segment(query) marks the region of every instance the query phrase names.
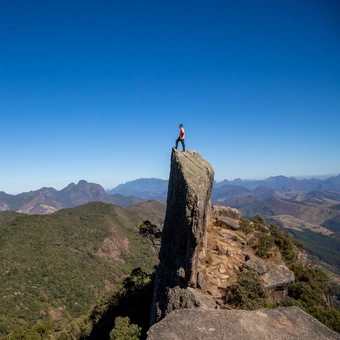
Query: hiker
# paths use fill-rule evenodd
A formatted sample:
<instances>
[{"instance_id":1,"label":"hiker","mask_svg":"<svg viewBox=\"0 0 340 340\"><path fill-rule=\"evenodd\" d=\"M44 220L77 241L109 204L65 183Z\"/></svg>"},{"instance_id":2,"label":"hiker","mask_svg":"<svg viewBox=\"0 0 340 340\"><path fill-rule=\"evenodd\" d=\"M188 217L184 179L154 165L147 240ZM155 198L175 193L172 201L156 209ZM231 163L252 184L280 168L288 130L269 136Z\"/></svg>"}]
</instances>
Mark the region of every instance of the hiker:
<instances>
[{"instance_id":1,"label":"hiker","mask_svg":"<svg viewBox=\"0 0 340 340\"><path fill-rule=\"evenodd\" d=\"M176 145L175 147L177 150L178 144L179 140L180 141L182 145L182 149L184 149L181 151L185 151L185 131L183 125L184 124L180 124L179 126L180 132L179 136L176 141Z\"/></svg>"}]
</instances>

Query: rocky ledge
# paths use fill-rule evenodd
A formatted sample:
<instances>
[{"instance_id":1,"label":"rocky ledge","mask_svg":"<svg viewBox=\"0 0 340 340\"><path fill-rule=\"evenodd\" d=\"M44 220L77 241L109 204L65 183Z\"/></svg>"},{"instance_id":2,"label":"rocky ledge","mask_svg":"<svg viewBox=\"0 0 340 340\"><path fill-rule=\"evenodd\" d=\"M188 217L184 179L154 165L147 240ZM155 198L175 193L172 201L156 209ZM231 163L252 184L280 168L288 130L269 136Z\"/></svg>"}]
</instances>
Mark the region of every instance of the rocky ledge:
<instances>
[{"instance_id":1,"label":"rocky ledge","mask_svg":"<svg viewBox=\"0 0 340 340\"><path fill-rule=\"evenodd\" d=\"M300 309L295 307L288 308L264 309L255 311L237 310L226 310L218 309L214 310L190 309L181 309L171 312L167 317L156 324L148 331L148 340L228 340L232 339L243 340L257 340L261 339L272 340L309 340L313 339L324 340L333 340L340 339L340 334L331 330L314 318Z\"/></svg>"}]
</instances>

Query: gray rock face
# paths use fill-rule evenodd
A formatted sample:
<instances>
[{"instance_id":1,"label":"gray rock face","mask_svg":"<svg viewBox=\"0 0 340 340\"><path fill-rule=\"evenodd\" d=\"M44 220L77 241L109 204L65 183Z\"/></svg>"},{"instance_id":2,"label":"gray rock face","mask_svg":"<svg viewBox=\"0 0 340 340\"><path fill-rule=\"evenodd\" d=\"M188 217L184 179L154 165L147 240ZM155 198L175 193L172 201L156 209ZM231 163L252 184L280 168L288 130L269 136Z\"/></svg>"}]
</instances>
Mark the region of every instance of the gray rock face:
<instances>
[{"instance_id":1,"label":"gray rock face","mask_svg":"<svg viewBox=\"0 0 340 340\"><path fill-rule=\"evenodd\" d=\"M248 269L252 269L258 273L259 275L263 275L267 273L269 269L265 261L261 260L263 259L255 258L253 257L245 262L242 266Z\"/></svg>"},{"instance_id":2,"label":"gray rock face","mask_svg":"<svg viewBox=\"0 0 340 340\"><path fill-rule=\"evenodd\" d=\"M278 265L262 276L264 281L264 284L265 288L269 289L278 290L287 287L295 281L295 277L294 273L285 266L283 265Z\"/></svg>"},{"instance_id":3,"label":"gray rock face","mask_svg":"<svg viewBox=\"0 0 340 340\"><path fill-rule=\"evenodd\" d=\"M215 218L219 217L220 216L224 216L229 217L233 219L237 220L241 219L243 215L242 214L240 211L234 208L222 206L214 205L212 208L212 217Z\"/></svg>"},{"instance_id":4,"label":"gray rock face","mask_svg":"<svg viewBox=\"0 0 340 340\"><path fill-rule=\"evenodd\" d=\"M168 312L179 309L188 308L212 309L212 305L210 301L209 301L202 295L196 290L190 287L185 288L181 288L177 286L173 288L170 288L171 292L168 296L169 296Z\"/></svg>"},{"instance_id":5,"label":"gray rock face","mask_svg":"<svg viewBox=\"0 0 340 340\"><path fill-rule=\"evenodd\" d=\"M194 151L181 152L173 148L171 158L171 165L167 201L167 207L162 236L162 243L160 251L160 259L161 263L158 267L156 274L153 307L151 313L151 323L156 322L166 315L171 309L170 303L175 306L170 290L177 286L183 289L190 287L197 288L198 254L206 248L207 222L210 218L211 204L210 200L214 177L214 170L210 164ZM180 293L174 297L180 300Z\"/></svg>"},{"instance_id":6,"label":"gray rock face","mask_svg":"<svg viewBox=\"0 0 340 340\"><path fill-rule=\"evenodd\" d=\"M199 291L189 287L184 283L182 278L175 272L167 267L162 263L160 263L157 269L155 281L153 303L151 309L151 324L157 322L173 310L184 308L214 308L214 305L203 296Z\"/></svg>"},{"instance_id":7,"label":"gray rock face","mask_svg":"<svg viewBox=\"0 0 340 340\"><path fill-rule=\"evenodd\" d=\"M175 310L158 323L149 328L147 340L228 340L232 339L243 340L257 340L261 339L272 340L309 340L313 339L324 340L340 340L340 334L331 330L314 318L296 307L288 307L290 308L264 309L255 311L237 310L226 310L218 309L214 310L190 309Z\"/></svg>"},{"instance_id":8,"label":"gray rock face","mask_svg":"<svg viewBox=\"0 0 340 340\"><path fill-rule=\"evenodd\" d=\"M200 272L199 271L198 276L197 287L201 289L204 289L206 285L206 281L203 274Z\"/></svg>"},{"instance_id":9,"label":"gray rock face","mask_svg":"<svg viewBox=\"0 0 340 340\"><path fill-rule=\"evenodd\" d=\"M238 230L240 227L236 220L232 218L225 216L220 216L216 218L216 223L219 225L226 225L224 226L229 227L234 230Z\"/></svg>"},{"instance_id":10,"label":"gray rock face","mask_svg":"<svg viewBox=\"0 0 340 340\"><path fill-rule=\"evenodd\" d=\"M237 242L239 242L243 245L247 244L247 241L246 241L242 238L232 231L223 231L219 232L219 234L225 242L226 241L232 239Z\"/></svg>"}]
</instances>

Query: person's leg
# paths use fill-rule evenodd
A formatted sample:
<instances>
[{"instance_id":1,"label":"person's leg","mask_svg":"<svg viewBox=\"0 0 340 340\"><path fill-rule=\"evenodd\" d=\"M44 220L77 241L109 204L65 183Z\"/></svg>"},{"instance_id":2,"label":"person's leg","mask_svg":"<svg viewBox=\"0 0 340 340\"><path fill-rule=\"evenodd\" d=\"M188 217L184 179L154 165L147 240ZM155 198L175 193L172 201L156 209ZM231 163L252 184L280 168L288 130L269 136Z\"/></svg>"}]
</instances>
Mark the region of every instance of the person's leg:
<instances>
[{"instance_id":1,"label":"person's leg","mask_svg":"<svg viewBox=\"0 0 340 340\"><path fill-rule=\"evenodd\" d=\"M183 151L185 151L185 143L184 139L181 140L182 146Z\"/></svg>"},{"instance_id":2,"label":"person's leg","mask_svg":"<svg viewBox=\"0 0 340 340\"><path fill-rule=\"evenodd\" d=\"M177 138L176 140L176 144L175 148L177 149L178 147L178 143L180 140L180 138Z\"/></svg>"}]
</instances>

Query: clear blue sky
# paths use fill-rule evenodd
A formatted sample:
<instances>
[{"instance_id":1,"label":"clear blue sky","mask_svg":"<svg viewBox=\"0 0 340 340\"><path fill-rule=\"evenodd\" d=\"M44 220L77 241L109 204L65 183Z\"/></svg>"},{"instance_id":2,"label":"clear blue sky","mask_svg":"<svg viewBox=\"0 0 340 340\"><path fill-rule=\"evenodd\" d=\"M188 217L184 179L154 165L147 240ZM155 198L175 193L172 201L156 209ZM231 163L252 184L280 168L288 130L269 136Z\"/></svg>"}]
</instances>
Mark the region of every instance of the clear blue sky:
<instances>
[{"instance_id":1,"label":"clear blue sky","mask_svg":"<svg viewBox=\"0 0 340 340\"><path fill-rule=\"evenodd\" d=\"M340 173L340 6L339 0L232 1L224 0L166 1L128 1L0 0L0 190L12 194L38 189L45 186L60 190L72 182L76 183L81 179L100 184L106 189L141 177L169 179L171 149L178 134L179 122L185 126L187 149L197 151L215 167L215 180L256 179L279 175L290 176L307 176Z\"/></svg>"}]
</instances>

